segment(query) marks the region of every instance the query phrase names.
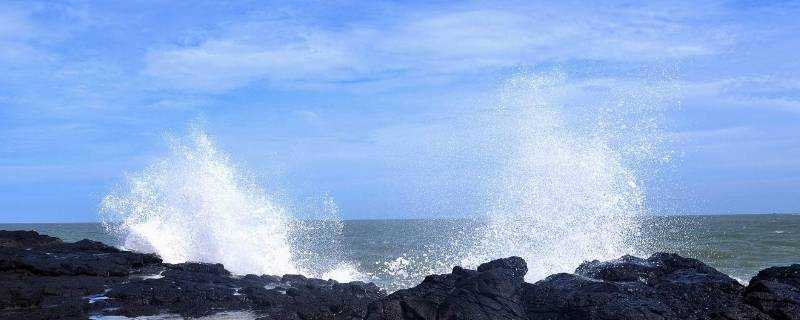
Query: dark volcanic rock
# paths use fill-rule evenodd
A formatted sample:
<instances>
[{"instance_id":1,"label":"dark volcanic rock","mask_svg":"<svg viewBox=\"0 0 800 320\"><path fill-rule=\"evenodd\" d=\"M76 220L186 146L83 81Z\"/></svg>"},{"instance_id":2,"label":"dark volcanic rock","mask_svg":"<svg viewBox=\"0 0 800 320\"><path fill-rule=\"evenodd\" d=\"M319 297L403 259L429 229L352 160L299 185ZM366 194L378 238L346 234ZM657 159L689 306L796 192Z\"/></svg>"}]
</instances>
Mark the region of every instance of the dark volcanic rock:
<instances>
[{"instance_id":1,"label":"dark volcanic rock","mask_svg":"<svg viewBox=\"0 0 800 320\"><path fill-rule=\"evenodd\" d=\"M279 282L269 284L265 287L251 286L246 287L243 291L247 297L252 303L253 309L262 314L268 315L267 319L282 320L287 319L364 319L369 303L385 297L385 293L372 283L353 282L347 283L341 283L331 280L314 279L296 275L285 275Z\"/></svg>"},{"instance_id":2,"label":"dark volcanic rock","mask_svg":"<svg viewBox=\"0 0 800 320\"><path fill-rule=\"evenodd\" d=\"M530 319L770 319L766 315L741 301L743 286L729 277L695 259L684 258L674 254L658 253L647 259L625 256L616 260L602 262L598 261L587 262L578 267L575 274L556 274L536 283L525 285L525 299Z\"/></svg>"},{"instance_id":3,"label":"dark volcanic rock","mask_svg":"<svg viewBox=\"0 0 800 320\"><path fill-rule=\"evenodd\" d=\"M455 266L451 274L429 276L418 286L387 295L372 283L353 282L347 283L309 278L299 275L270 276L266 275L233 275L220 264L194 263L166 264L154 255L124 251L90 240L68 243L33 232L0 232L0 319L85 319L92 315L114 315L137 316L170 313L190 317L209 315L224 311L250 311L256 316L271 320L358 319L383 320L466 319L470 320L519 319L781 319L800 320L800 265L765 269L752 279L747 288L727 276L697 260L659 252L647 259L626 256L612 261L590 261L579 266L574 274L556 274L533 284L523 282L527 268L524 261L517 257L495 260L481 265L474 271Z\"/></svg>"},{"instance_id":4,"label":"dark volcanic rock","mask_svg":"<svg viewBox=\"0 0 800 320\"><path fill-rule=\"evenodd\" d=\"M477 270L471 270L455 267L451 274L427 276L421 284L414 288L398 291L370 306L368 320L429 319L468 319L472 320L491 319L526 319L522 299L524 276L527 271L526 262L518 256L492 261L479 266Z\"/></svg>"},{"instance_id":5,"label":"dark volcanic rock","mask_svg":"<svg viewBox=\"0 0 800 320\"><path fill-rule=\"evenodd\" d=\"M562 273L550 276L541 282L532 285L527 284L525 290L526 311L532 319L671 319L677 317L665 303L660 301L653 290L634 284L628 285L596 280L571 274Z\"/></svg>"},{"instance_id":6,"label":"dark volcanic rock","mask_svg":"<svg viewBox=\"0 0 800 320\"><path fill-rule=\"evenodd\" d=\"M385 293L372 283L367 284L359 282L341 283L330 280L309 279L299 275L287 275L282 277L246 275L241 277L232 275L220 264L193 263L165 264L155 255L124 251L90 240L68 243L33 232L0 232L0 276L0 319L85 319L92 315L116 315L135 316L173 313L185 316L202 316L224 311L250 310L269 319L363 319L369 303L384 297Z\"/></svg>"},{"instance_id":7,"label":"dark volcanic rock","mask_svg":"<svg viewBox=\"0 0 800 320\"><path fill-rule=\"evenodd\" d=\"M800 319L800 264L794 264L790 266L768 268L761 271L754 277L750 281L746 289L744 298L745 302L768 314L776 319L787 319L796 320Z\"/></svg>"},{"instance_id":8,"label":"dark volcanic rock","mask_svg":"<svg viewBox=\"0 0 800 320\"><path fill-rule=\"evenodd\" d=\"M113 310L105 313L130 316L176 313L185 316L205 316L222 311L239 310L252 310L261 315L269 315L269 319L360 319L364 317L368 303L386 296L376 285L357 282L341 283L331 280L310 279L296 275L288 275L281 277L248 275L241 277L233 277L219 264L184 263L173 265L165 265L166 269L161 274L162 278L152 279L133 279L129 282L114 286L104 295L109 298L98 304L98 308Z\"/></svg>"},{"instance_id":9,"label":"dark volcanic rock","mask_svg":"<svg viewBox=\"0 0 800 320\"><path fill-rule=\"evenodd\" d=\"M47 246L63 242L59 239L45 235L41 235L34 231L26 231L20 230L12 231L0 230L0 247L5 248L30 248L42 246Z\"/></svg>"},{"instance_id":10,"label":"dark volcanic rock","mask_svg":"<svg viewBox=\"0 0 800 320\"><path fill-rule=\"evenodd\" d=\"M162 262L157 256L150 254L143 254L119 250L98 242L87 240L82 240L75 243L56 243L51 245L25 249L13 248L0 248L0 271L5 272L9 271L34 275L65 276L85 275L94 276L127 276L131 271L149 264Z\"/></svg>"},{"instance_id":11,"label":"dark volcanic rock","mask_svg":"<svg viewBox=\"0 0 800 320\"><path fill-rule=\"evenodd\" d=\"M534 284L524 283L525 263L519 258L500 259L482 265L475 271L456 267L451 274L429 276L417 287L396 292L370 306L367 320L476 319L729 319L771 319L769 316L742 301L743 286L729 277L695 259L684 258L673 254L657 253L647 259L625 256L619 259L605 262L595 261L584 263L576 270L576 274L556 274Z\"/></svg>"},{"instance_id":12,"label":"dark volcanic rock","mask_svg":"<svg viewBox=\"0 0 800 320\"><path fill-rule=\"evenodd\" d=\"M0 299L0 318L27 319L85 318L91 306L84 297L104 291L106 287L123 281L133 271L146 265L160 263L160 259L153 255L122 251L99 242L84 240L74 243L64 243L58 239L42 235L32 231L0 231Z\"/></svg>"},{"instance_id":13,"label":"dark volcanic rock","mask_svg":"<svg viewBox=\"0 0 800 320\"><path fill-rule=\"evenodd\" d=\"M112 287L103 295L109 299L103 300L98 306L104 309L115 309L110 313L129 316L152 315L163 313L175 313L187 316L199 316L211 314L221 310L243 310L247 305L243 296L236 294L236 285L234 280L227 271L219 264L184 263L175 265L166 265L159 278L138 277Z\"/></svg>"}]
</instances>

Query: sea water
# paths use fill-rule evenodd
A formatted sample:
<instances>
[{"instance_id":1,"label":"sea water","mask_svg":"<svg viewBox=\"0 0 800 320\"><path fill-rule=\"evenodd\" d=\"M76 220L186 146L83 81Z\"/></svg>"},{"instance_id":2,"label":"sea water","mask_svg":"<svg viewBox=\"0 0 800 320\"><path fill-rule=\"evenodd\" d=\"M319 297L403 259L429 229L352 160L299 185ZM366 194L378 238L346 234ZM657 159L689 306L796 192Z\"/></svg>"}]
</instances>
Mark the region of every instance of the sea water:
<instances>
[{"instance_id":1,"label":"sea water","mask_svg":"<svg viewBox=\"0 0 800 320\"><path fill-rule=\"evenodd\" d=\"M746 282L758 271L769 266L786 265L799 262L800 252L800 215L782 214L753 214L748 215L661 216L645 218L642 228L643 232L653 231L658 237L636 249L646 257L648 252L667 251L699 259L742 282ZM343 220L342 239L346 259L352 262L357 272L369 275L369 280L390 291L415 285L423 280L423 271L431 269L440 258L447 258L448 238L466 235L475 237L482 226L482 222L466 219L447 219L443 220ZM86 238L115 245L121 244L118 240L106 233L102 225L98 223L80 224L0 224L0 229L10 230L25 229L56 236L67 241L75 241ZM427 248L444 248L438 252Z\"/></svg>"}]
</instances>

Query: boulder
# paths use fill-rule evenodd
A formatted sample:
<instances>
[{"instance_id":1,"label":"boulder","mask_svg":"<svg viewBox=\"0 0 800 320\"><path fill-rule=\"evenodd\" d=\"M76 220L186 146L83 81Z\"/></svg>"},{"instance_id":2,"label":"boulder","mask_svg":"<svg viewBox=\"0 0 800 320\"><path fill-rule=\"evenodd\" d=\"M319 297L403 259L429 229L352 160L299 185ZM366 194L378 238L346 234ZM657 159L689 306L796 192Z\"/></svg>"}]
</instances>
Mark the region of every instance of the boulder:
<instances>
[{"instance_id":1,"label":"boulder","mask_svg":"<svg viewBox=\"0 0 800 320\"><path fill-rule=\"evenodd\" d=\"M421 284L411 289L400 290L377 302L370 305L367 320L432 319L467 319L471 320L494 319L527 319L522 301L524 277L527 271L526 262L520 257L510 257L510 258L495 260L481 265L475 270L470 270L459 267L454 267L451 274L427 276Z\"/></svg>"},{"instance_id":2,"label":"boulder","mask_svg":"<svg viewBox=\"0 0 800 320\"><path fill-rule=\"evenodd\" d=\"M13 231L0 230L0 248L22 248L22 249L53 245L54 244L62 243L61 239L45 235L40 235L38 232L34 231L17 230Z\"/></svg>"},{"instance_id":3,"label":"boulder","mask_svg":"<svg viewBox=\"0 0 800 320\"><path fill-rule=\"evenodd\" d=\"M646 260L627 255L615 260L586 262L579 266L574 274L556 274L536 283L525 285L525 301L527 313L531 319L770 319L767 315L742 301L741 297L744 287L735 280L697 260L666 253L656 253Z\"/></svg>"},{"instance_id":4,"label":"boulder","mask_svg":"<svg viewBox=\"0 0 800 320\"><path fill-rule=\"evenodd\" d=\"M744 292L744 301L774 318L784 320L800 320L800 264L792 264L794 265L779 267L772 267L762 270L754 277L750 281Z\"/></svg>"},{"instance_id":5,"label":"boulder","mask_svg":"<svg viewBox=\"0 0 800 320\"><path fill-rule=\"evenodd\" d=\"M263 315L267 315L266 319L274 320L293 319L365 319L368 305L373 302L386 296L385 292L372 283L355 282L345 283L339 283L333 280L323 280L294 275L286 275L281 278L279 282L271 282L263 286L248 286L242 289L248 300L252 302L252 309Z\"/></svg>"}]
</instances>

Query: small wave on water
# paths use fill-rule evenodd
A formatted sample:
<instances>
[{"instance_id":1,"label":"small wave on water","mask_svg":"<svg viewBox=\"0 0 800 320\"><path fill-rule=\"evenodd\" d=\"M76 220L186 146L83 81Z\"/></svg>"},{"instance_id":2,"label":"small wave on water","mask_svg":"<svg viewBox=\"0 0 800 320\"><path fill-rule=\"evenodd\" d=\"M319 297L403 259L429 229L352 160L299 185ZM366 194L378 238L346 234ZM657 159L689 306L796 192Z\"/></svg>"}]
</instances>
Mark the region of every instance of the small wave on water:
<instances>
[{"instance_id":1,"label":"small wave on water","mask_svg":"<svg viewBox=\"0 0 800 320\"><path fill-rule=\"evenodd\" d=\"M165 262L174 263L193 261L221 263L233 273L277 274L302 274L346 281L360 279L360 275L352 264L337 261L337 237L342 225L332 199L325 199L326 212L319 221L304 221L292 218L285 208L234 166L228 155L217 148L207 134L196 129L188 137L171 139L169 155L159 159L140 172L128 175L125 183L105 197L101 205L102 223L108 231L120 238L125 249L157 253ZM312 249L322 241L328 241L325 253Z\"/></svg>"}]
</instances>

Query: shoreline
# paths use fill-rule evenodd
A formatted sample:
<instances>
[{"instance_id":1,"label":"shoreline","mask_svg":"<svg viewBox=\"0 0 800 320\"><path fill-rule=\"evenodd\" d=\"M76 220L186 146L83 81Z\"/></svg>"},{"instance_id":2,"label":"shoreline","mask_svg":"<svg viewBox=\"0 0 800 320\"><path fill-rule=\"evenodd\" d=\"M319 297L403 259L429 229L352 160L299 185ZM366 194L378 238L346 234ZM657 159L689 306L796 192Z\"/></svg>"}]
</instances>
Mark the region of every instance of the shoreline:
<instances>
[{"instance_id":1,"label":"shoreline","mask_svg":"<svg viewBox=\"0 0 800 320\"><path fill-rule=\"evenodd\" d=\"M628 256L608 261L586 261L572 273L555 274L534 283L524 282L527 265L522 258L512 257L485 262L474 271L455 266L450 274L430 275L417 286L388 293L371 283L358 282L340 283L336 281L308 278L301 275L233 275L220 264L194 263L166 264L156 255L121 250L96 241L86 240L70 243L32 231L0 231L0 307L0 319L83 319L106 316L147 316L175 314L185 317L209 316L223 312L249 312L262 319L364 319L375 320L440 319L800 319L800 264L762 269L746 286L700 261L667 253L656 253L646 259Z\"/></svg>"}]
</instances>

